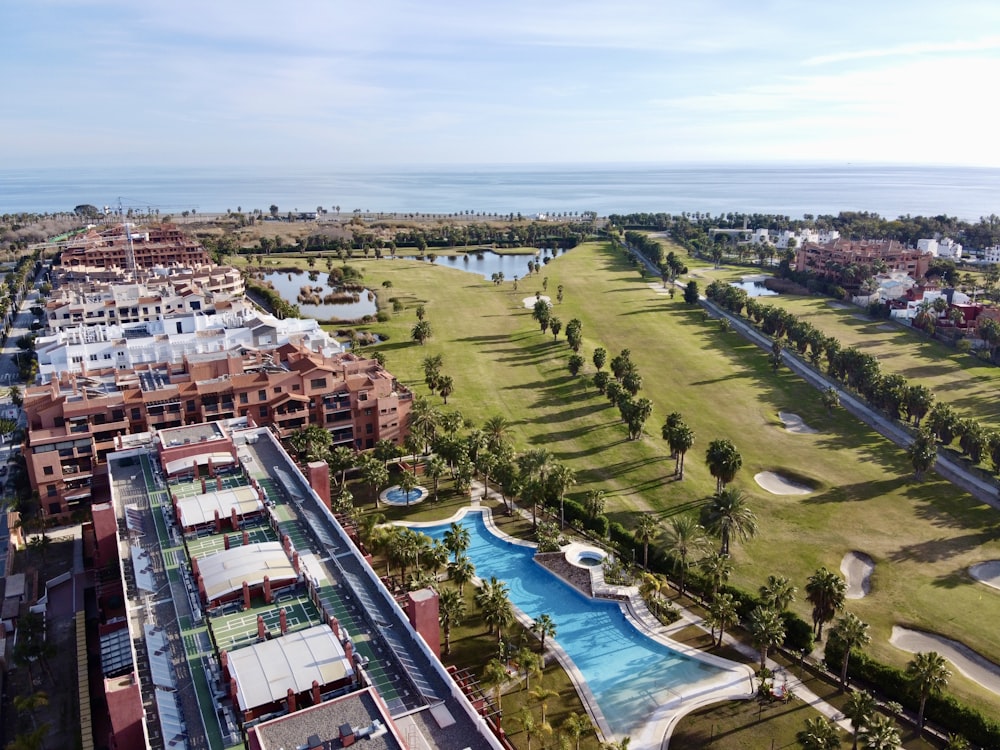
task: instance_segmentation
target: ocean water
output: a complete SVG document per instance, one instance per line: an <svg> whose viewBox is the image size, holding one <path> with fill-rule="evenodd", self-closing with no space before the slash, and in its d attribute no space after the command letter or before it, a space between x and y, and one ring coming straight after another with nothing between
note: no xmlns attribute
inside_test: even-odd
<svg viewBox="0 0 1000 750"><path fill-rule="evenodd" d="M190 208L205 213L269 208L274 203L281 212L340 208L343 215L353 211L441 213L470 212L535 214L592 211L600 214L638 212L777 213L799 218L806 214L833 214L843 211L871 211L890 218L906 215L948 215L971 221L1000 211L1000 168L846 165L573 166L406 168L391 169L251 168L108 167L90 168L0 169L0 213L66 211L81 203L139 208L149 206L174 215Z"/></svg>

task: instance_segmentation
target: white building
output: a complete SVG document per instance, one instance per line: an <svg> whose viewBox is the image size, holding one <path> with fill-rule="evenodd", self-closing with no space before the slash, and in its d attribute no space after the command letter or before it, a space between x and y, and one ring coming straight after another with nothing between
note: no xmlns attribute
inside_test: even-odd
<svg viewBox="0 0 1000 750"><path fill-rule="evenodd" d="M961 259L963 250L963 246L948 237L939 239L919 239L917 243L917 249L923 252L927 252L936 257L955 259L956 260Z"/></svg>

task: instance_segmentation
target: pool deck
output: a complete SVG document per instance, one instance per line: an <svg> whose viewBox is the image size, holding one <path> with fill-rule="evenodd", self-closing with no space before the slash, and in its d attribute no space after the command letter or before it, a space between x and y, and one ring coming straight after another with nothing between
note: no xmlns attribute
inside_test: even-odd
<svg viewBox="0 0 1000 750"><path fill-rule="evenodd" d="M674 699L658 706L642 725L634 728L631 734L630 750L659 750L667 746L671 732L683 716L694 710L719 701L749 699L756 694L756 682L753 668L695 649L671 639L670 633L680 629L676 626L664 627L649 611L636 586L616 586L605 583L602 567L596 566L591 569L593 598L617 601L624 616L643 634L681 654L701 661L723 671L719 678L699 685L697 692L680 694ZM570 677L583 703L605 742L619 740L623 737L613 733L603 712L582 674L560 645L557 638L545 640L547 645ZM481 512L486 526L493 534L512 544L530 547L534 544L507 535L496 526L490 509L475 502L470 506L461 508L449 519L430 522L401 524L415 528L435 526L458 521L473 512ZM547 569L568 585L579 591L580 587L560 574L557 566L545 565ZM523 626L530 627L534 620L515 606L515 615ZM685 618L681 627L697 623L694 618ZM476 586L481 583L477 577Z"/></svg>

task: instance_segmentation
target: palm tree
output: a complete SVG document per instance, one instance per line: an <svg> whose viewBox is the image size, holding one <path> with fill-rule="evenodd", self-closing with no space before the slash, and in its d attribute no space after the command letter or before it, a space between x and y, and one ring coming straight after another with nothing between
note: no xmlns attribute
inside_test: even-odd
<svg viewBox="0 0 1000 750"><path fill-rule="evenodd" d="M540 686L529 693L538 702L541 710L541 719L544 724L546 722L546 718L548 703L552 698L558 697L558 691L557 691Z"/></svg>
<svg viewBox="0 0 1000 750"><path fill-rule="evenodd" d="M498 640L502 639L503 628L513 622L513 610L508 595L507 585L493 576L489 582L484 582L475 597L477 605L481 608L483 619L487 624L489 634L496 628Z"/></svg>
<svg viewBox="0 0 1000 750"><path fill-rule="evenodd" d="M932 694L940 692L947 686L951 673L947 668L944 658L936 652L918 653L907 665L906 674L916 686L920 698L918 714L918 731L922 731L924 724L924 713L927 699Z"/></svg>
<svg viewBox="0 0 1000 750"><path fill-rule="evenodd" d="M770 608L759 606L753 609L748 617L747 626L754 643L759 648L760 660L760 668L762 673L766 665L766 660L770 648L778 646L783 642L785 635L785 628L783 620L778 612Z"/></svg>
<svg viewBox="0 0 1000 750"><path fill-rule="evenodd" d="M499 452L501 447L509 438L511 426L510 422L504 417L500 415L493 415L484 422L482 430L486 437L488 446L495 452Z"/></svg>
<svg viewBox="0 0 1000 750"><path fill-rule="evenodd" d="M35 711L49 705L48 694L44 691L37 691L28 695L19 695L14 697L14 706L18 713L22 714L26 713L30 716L33 728L37 730L38 726Z"/></svg>
<svg viewBox="0 0 1000 750"><path fill-rule="evenodd" d="M843 709L844 715L851 720L853 732L852 750L857 750L859 735L877 711L877 703L874 697L868 691L854 691L850 696Z"/></svg>
<svg viewBox="0 0 1000 750"><path fill-rule="evenodd" d="M718 639L716 645L722 646L725 631L739 621L739 615L737 605L732 595L728 593L718 593L714 598L709 610L709 619L714 638L716 628L718 632Z"/></svg>
<svg viewBox="0 0 1000 750"><path fill-rule="evenodd" d="M732 560L728 554L720 553L714 553L700 561L700 566L704 575L708 578L711 586L711 594L713 598L717 595L719 588L727 582L733 570L733 564Z"/></svg>
<svg viewBox="0 0 1000 750"><path fill-rule="evenodd" d="M797 590L787 577L781 576L769 575L765 584L760 587L759 592L762 603L781 612L785 611L794 600Z"/></svg>
<svg viewBox="0 0 1000 750"><path fill-rule="evenodd" d="M871 642L868 624L862 621L853 613L848 613L837 620L830 632L831 641L839 643L843 650L843 654L840 678L842 692L846 687L849 661L852 650L867 645Z"/></svg>
<svg viewBox="0 0 1000 750"><path fill-rule="evenodd" d="M417 484L417 479L411 472L403 471L400 477L399 484L400 489L404 492L407 508L410 504L410 492L416 488Z"/></svg>
<svg viewBox="0 0 1000 750"><path fill-rule="evenodd" d="M845 600L846 583L840 576L824 567L809 577L806 585L807 599L813 606L812 613L814 632L817 641L822 641L822 633L824 624L832 620L838 610L843 608Z"/></svg>
<svg viewBox="0 0 1000 750"><path fill-rule="evenodd" d="M706 463L711 473L717 480L716 492L720 493L727 483L731 482L742 465L742 458L731 441L724 439L712 440L706 451Z"/></svg>
<svg viewBox="0 0 1000 750"><path fill-rule="evenodd" d="M439 498L439 488L440 480L447 471L447 463L441 456L434 454L427 462L425 469L425 474L431 479L433 483L434 501L437 502Z"/></svg>
<svg viewBox="0 0 1000 750"><path fill-rule="evenodd" d="M679 573L679 593L683 597L686 587L686 573L692 563L691 556L707 550L708 542L704 528L691 516L685 514L672 518L666 532L666 550L673 558L675 563L674 567Z"/></svg>
<svg viewBox="0 0 1000 750"><path fill-rule="evenodd" d="M907 453L910 457L916 479L920 479L923 473L932 468L937 459L937 447L933 435L927 430L922 429L917 434L913 441L907 449Z"/></svg>
<svg viewBox="0 0 1000 750"><path fill-rule="evenodd" d="M357 460L355 452L348 446L342 445L333 448L329 453L326 458L330 471L335 474L339 474L338 484L343 488L346 478L346 472L354 466Z"/></svg>
<svg viewBox="0 0 1000 750"><path fill-rule="evenodd" d="M361 470L362 476L365 482L369 487L374 499L376 509L379 509L379 494L382 488L388 484L389 478L389 472L383 462L376 459L372 456L366 456L362 461Z"/></svg>
<svg viewBox="0 0 1000 750"><path fill-rule="evenodd" d="M719 490L706 508L707 529L721 539L720 553L728 555L730 551L730 541L733 536L745 541L757 533L757 518L747 505L747 499L744 493L736 488L730 487Z"/></svg>
<svg viewBox="0 0 1000 750"><path fill-rule="evenodd" d="M442 398L445 405L447 405L449 396L454 392L454 381L452 377L448 375L442 375L437 382L437 388L439 393Z"/></svg>
<svg viewBox="0 0 1000 750"><path fill-rule="evenodd" d="M578 714L574 711L565 720L562 726L562 729L574 743L575 750L580 750L580 741L583 735L594 731L594 725L590 718L587 714Z"/></svg>
<svg viewBox="0 0 1000 750"><path fill-rule="evenodd" d="M466 603L460 591L449 588L441 592L439 599L439 621L442 627L444 637L445 655L450 655L450 636L452 627L460 625L466 611Z"/></svg>
<svg viewBox="0 0 1000 750"><path fill-rule="evenodd" d="M668 439L671 451L676 456L675 471L679 480L683 480L684 476L684 464L686 453L693 446L695 438L695 432L683 422L674 428Z"/></svg>
<svg viewBox="0 0 1000 750"><path fill-rule="evenodd" d="M458 522L452 522L449 527L444 533L443 538L444 545L454 556L456 563L460 555L466 551L471 544L471 536L469 530Z"/></svg>
<svg viewBox="0 0 1000 750"><path fill-rule="evenodd" d="M540 636L540 652L544 655L546 637L554 638L556 636L557 628L550 615L543 613L532 623L531 630Z"/></svg>
<svg viewBox="0 0 1000 750"><path fill-rule="evenodd" d="M643 567L648 569L648 555L649 543L655 539L659 532L660 528L655 520L649 514L642 514L639 519L634 534L636 542L643 545Z"/></svg>
<svg viewBox="0 0 1000 750"><path fill-rule="evenodd" d="M888 717L877 713L870 720L860 733L860 738L866 750L897 750L901 745L901 738L898 730L892 720Z"/></svg>
<svg viewBox="0 0 1000 750"><path fill-rule="evenodd" d="M829 386L821 395L821 400L829 415L832 414L833 410L840 405L840 399L838 391L832 386Z"/></svg>
<svg viewBox="0 0 1000 750"><path fill-rule="evenodd" d="M469 557L463 555L457 557L454 561L448 564L449 578L459 586L459 594L464 596L464 585L472 581L475 577L475 566Z"/></svg>
<svg viewBox="0 0 1000 750"><path fill-rule="evenodd" d="M498 712L497 717L498 728L502 714L502 693L503 685L509 680L509 676L506 665L500 659L494 658L485 665L484 672L482 678L485 685L494 687Z"/></svg>
<svg viewBox="0 0 1000 750"><path fill-rule="evenodd" d="M575 472L567 466L561 463L554 466L549 476L549 484L552 489L558 498L560 510L560 529L565 528L564 517L564 506L565 494L568 489L576 483Z"/></svg>
<svg viewBox="0 0 1000 750"><path fill-rule="evenodd" d="M433 332L430 323L425 320L419 320L413 327L411 331L411 339L423 346L431 337Z"/></svg>
<svg viewBox="0 0 1000 750"><path fill-rule="evenodd" d="M804 729L797 733L796 739L804 750L838 750L841 744L838 730L833 722L820 715L806 720Z"/></svg>

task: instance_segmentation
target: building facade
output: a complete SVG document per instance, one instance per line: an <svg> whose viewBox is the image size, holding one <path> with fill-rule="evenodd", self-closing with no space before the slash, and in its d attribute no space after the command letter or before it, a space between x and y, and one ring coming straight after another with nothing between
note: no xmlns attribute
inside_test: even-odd
<svg viewBox="0 0 1000 750"><path fill-rule="evenodd" d="M131 225L122 225L101 231L93 230L71 238L61 252L60 264L68 268L121 269L130 270L141 268L148 269L157 266L179 266L190 268L211 263L211 259L207 251L196 241L187 237L180 229L169 224L162 224L141 230Z"/></svg>
<svg viewBox="0 0 1000 750"><path fill-rule="evenodd" d="M884 264L886 271L901 271L916 279L922 278L926 273L933 256L928 252L908 248L895 240L876 240L854 241L840 239L827 243L806 242L796 249L796 270L800 272L809 271L819 275L837 276L844 269L854 266L873 266Z"/></svg>

